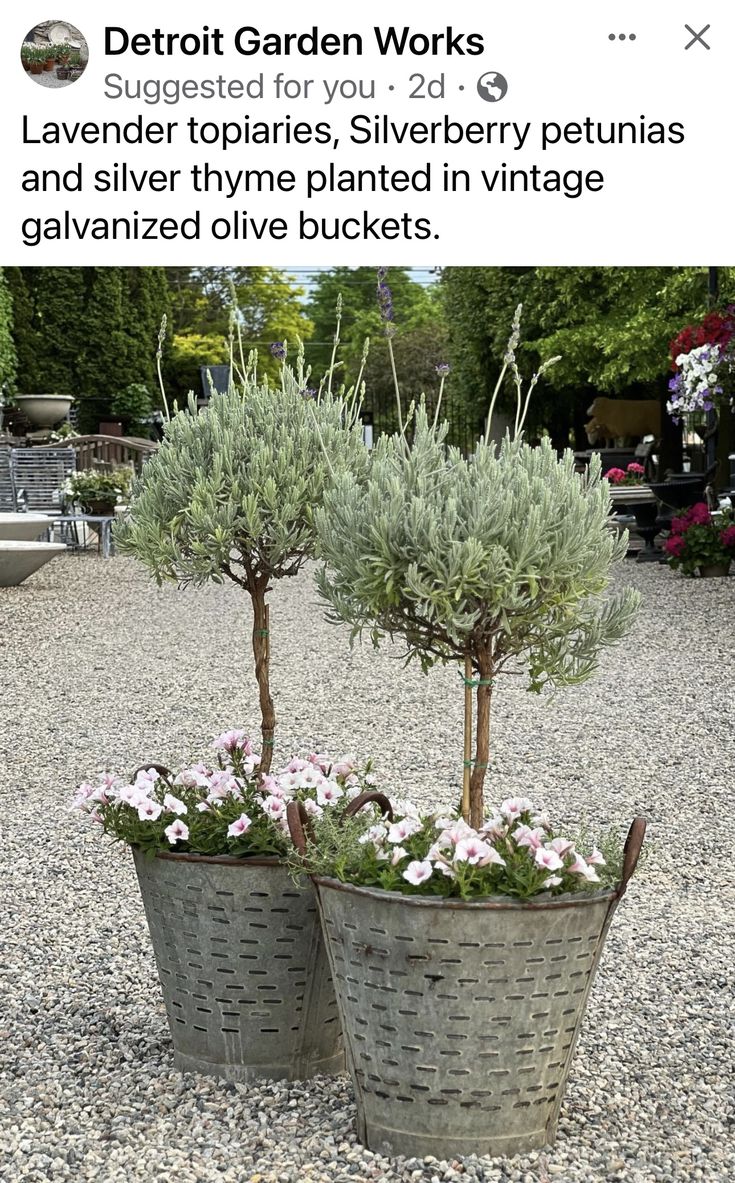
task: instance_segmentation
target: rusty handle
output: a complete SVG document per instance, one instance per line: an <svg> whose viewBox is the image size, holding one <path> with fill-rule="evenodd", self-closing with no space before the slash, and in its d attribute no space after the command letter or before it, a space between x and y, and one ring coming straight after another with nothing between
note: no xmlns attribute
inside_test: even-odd
<svg viewBox="0 0 735 1183"><path fill-rule="evenodd" d="M306 854L307 846L307 840L313 841L313 831L310 818L302 802L297 800L291 800L287 806L287 819L290 835L295 848L302 857Z"/></svg>
<svg viewBox="0 0 735 1183"><path fill-rule="evenodd" d="M148 762L136 768L131 778L131 783L133 783L140 772L147 771L152 768L164 779L172 783L175 775L164 765L152 762Z"/></svg>
<svg viewBox="0 0 735 1183"><path fill-rule="evenodd" d="M618 897L622 898L627 888L628 883L635 870L642 846L647 826L646 818L636 817L632 823L625 843L621 881L618 890Z"/></svg>
<svg viewBox="0 0 735 1183"><path fill-rule="evenodd" d="M387 796L380 792L376 791L366 791L361 793L353 799L344 811L343 817L351 817L358 813L365 805L372 803L377 804L380 808L382 813L389 821L393 821L393 811L391 803Z"/></svg>

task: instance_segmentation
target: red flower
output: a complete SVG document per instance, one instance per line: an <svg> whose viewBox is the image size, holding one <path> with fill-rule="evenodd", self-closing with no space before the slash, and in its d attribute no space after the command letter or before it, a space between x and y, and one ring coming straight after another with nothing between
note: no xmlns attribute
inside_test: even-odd
<svg viewBox="0 0 735 1183"><path fill-rule="evenodd" d="M706 525L710 523L711 517L709 509L706 503L697 503L689 509L687 516L689 525Z"/></svg>
<svg viewBox="0 0 735 1183"><path fill-rule="evenodd" d="M670 555L674 557L680 557L686 546L685 540L681 535L675 536L673 535L665 541L664 546L665 551Z"/></svg>
<svg viewBox="0 0 735 1183"><path fill-rule="evenodd" d="M712 311L708 313L700 325L685 327L670 343L672 367L676 371L676 358L681 354L689 353L693 349L705 344L714 344L723 349L727 347L735 334L735 305L731 305L723 312Z"/></svg>
<svg viewBox="0 0 735 1183"><path fill-rule="evenodd" d="M724 529L721 534L721 541L724 546L728 548L735 548L735 525L731 525Z"/></svg>

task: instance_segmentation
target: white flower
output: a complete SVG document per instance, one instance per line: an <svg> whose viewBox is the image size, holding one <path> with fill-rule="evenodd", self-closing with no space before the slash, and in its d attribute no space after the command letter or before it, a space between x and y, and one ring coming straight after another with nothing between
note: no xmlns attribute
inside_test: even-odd
<svg viewBox="0 0 735 1183"><path fill-rule="evenodd" d="M364 832L358 839L359 844L366 844L370 842L378 846L385 840L388 832L387 827L381 823L377 823Z"/></svg>
<svg viewBox="0 0 735 1183"><path fill-rule="evenodd" d="M163 808L168 812L172 812L177 815L183 815L187 813L187 807L180 799L169 793L166 793L163 801Z"/></svg>
<svg viewBox="0 0 735 1183"><path fill-rule="evenodd" d="M148 796L136 785L123 785L120 789L118 795L120 800L131 807L137 809L140 804Z"/></svg>
<svg viewBox="0 0 735 1183"><path fill-rule="evenodd" d="M548 870L555 871L562 868L564 864L559 854L552 850L541 847L534 851L534 861L538 866Z"/></svg>
<svg viewBox="0 0 735 1183"><path fill-rule="evenodd" d="M173 845L180 841L186 841L189 836L189 828L180 820L178 819L166 828L164 832L170 844Z"/></svg>
<svg viewBox="0 0 735 1183"><path fill-rule="evenodd" d="M563 856L573 849L573 841L558 837L546 843L547 849L551 849L561 856Z"/></svg>
<svg viewBox="0 0 735 1183"><path fill-rule="evenodd" d="M589 865L599 866L606 865L606 860L600 851L594 846L592 853L588 856L586 860Z"/></svg>
<svg viewBox="0 0 735 1183"><path fill-rule="evenodd" d="M390 825L387 834L387 841L391 843L401 843L421 829L421 825L420 821L407 817L403 817L399 822L395 822Z"/></svg>
<svg viewBox="0 0 735 1183"><path fill-rule="evenodd" d="M419 886L428 880L431 876L433 872L433 865L427 860L423 861L413 860L402 873L404 879L411 884L415 886Z"/></svg>
<svg viewBox="0 0 735 1183"><path fill-rule="evenodd" d="M163 811L162 805L156 801L146 797L139 803L138 810L138 816L141 821L150 820L155 820L160 816Z"/></svg>
<svg viewBox="0 0 735 1183"><path fill-rule="evenodd" d="M542 889L546 889L551 888L558 885L562 882L562 877L557 875L550 875L545 881L542 885Z"/></svg>
<svg viewBox="0 0 735 1183"><path fill-rule="evenodd" d="M580 875L590 882L598 882L599 878L593 867L589 866L587 861L573 849L572 853L574 861L567 867L569 873Z"/></svg>
<svg viewBox="0 0 735 1183"><path fill-rule="evenodd" d="M505 865L504 861L491 846L480 839L472 837L460 840L457 844L454 851L454 862L466 862L470 865L485 866L494 863L501 865Z"/></svg>
<svg viewBox="0 0 735 1183"><path fill-rule="evenodd" d="M272 820L279 820L285 817L286 813L286 802L281 798L271 795L266 798L260 805L263 810Z"/></svg>
<svg viewBox="0 0 735 1183"><path fill-rule="evenodd" d="M408 857L410 857L409 852L399 845L393 848L391 856L391 865L396 866L399 862Z"/></svg>
<svg viewBox="0 0 735 1183"><path fill-rule="evenodd" d="M541 828L532 828L526 825L520 825L515 828L512 835L513 839L519 847L526 846L534 850L539 848L543 843L546 836L545 831ZM563 853L563 851L557 851L557 853Z"/></svg>
<svg viewBox="0 0 735 1183"><path fill-rule="evenodd" d="M344 796L344 790L336 782L329 780L323 780L317 789L317 803L322 806L335 803L339 799Z"/></svg>
<svg viewBox="0 0 735 1183"><path fill-rule="evenodd" d="M201 765L187 769L185 769L178 773L174 780L174 784L190 788L209 788L209 778L206 771Z"/></svg>
<svg viewBox="0 0 735 1183"><path fill-rule="evenodd" d="M198 812L210 812L211 808L210 804L206 801L199 801L196 807Z"/></svg>
<svg viewBox="0 0 735 1183"><path fill-rule="evenodd" d="M509 798L502 802L499 808L502 815L512 821L516 820L525 812L533 813L533 804L529 799L522 797L517 797L513 798Z"/></svg>
<svg viewBox="0 0 735 1183"><path fill-rule="evenodd" d="M252 824L250 817L243 812L237 819L228 826L227 833L228 837L239 837L246 833Z"/></svg>
<svg viewBox="0 0 735 1183"><path fill-rule="evenodd" d="M160 778L159 773L152 767L147 770L141 770L136 774L135 787L147 795L152 791L156 783Z"/></svg>
<svg viewBox="0 0 735 1183"><path fill-rule="evenodd" d="M321 817L323 814L323 809L311 798L306 798L303 803L305 810L310 817Z"/></svg>

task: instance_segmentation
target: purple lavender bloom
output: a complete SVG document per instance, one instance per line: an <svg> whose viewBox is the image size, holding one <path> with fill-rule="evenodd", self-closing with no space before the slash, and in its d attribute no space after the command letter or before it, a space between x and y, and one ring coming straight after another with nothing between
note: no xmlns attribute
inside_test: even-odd
<svg viewBox="0 0 735 1183"><path fill-rule="evenodd" d="M377 288L377 292L378 304L382 320L388 325L393 321L394 312L392 292L386 281L387 273L387 268L379 268L377 274L378 281Z"/></svg>
<svg viewBox="0 0 735 1183"><path fill-rule="evenodd" d="M317 392L316 388L309 387L303 388L300 392L301 396L305 399L312 399L316 398Z"/></svg>
<svg viewBox="0 0 735 1183"><path fill-rule="evenodd" d="M283 361L286 359L286 349L283 342L273 342L270 347L270 351L273 357L278 360Z"/></svg>
<svg viewBox="0 0 735 1183"><path fill-rule="evenodd" d="M441 377L446 377L451 371L451 367L448 363L444 362L440 362L435 365L435 372Z"/></svg>

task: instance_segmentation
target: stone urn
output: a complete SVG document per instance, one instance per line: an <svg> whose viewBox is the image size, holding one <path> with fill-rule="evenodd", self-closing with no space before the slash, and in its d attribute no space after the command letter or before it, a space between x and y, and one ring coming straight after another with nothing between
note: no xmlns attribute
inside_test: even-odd
<svg viewBox="0 0 735 1183"><path fill-rule="evenodd" d="M52 428L67 417L73 401L73 396L56 394L21 394L15 396L15 401L23 413L34 426L41 428Z"/></svg>

